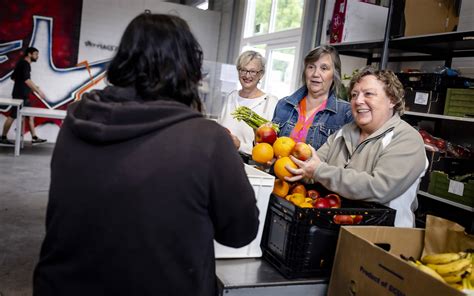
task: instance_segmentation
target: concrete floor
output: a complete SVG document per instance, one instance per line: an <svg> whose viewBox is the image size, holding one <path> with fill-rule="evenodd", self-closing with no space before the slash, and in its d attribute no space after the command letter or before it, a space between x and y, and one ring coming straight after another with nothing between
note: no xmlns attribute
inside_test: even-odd
<svg viewBox="0 0 474 296"><path fill-rule="evenodd" d="M14 148L0 146L0 296L20 296L32 294L32 273L37 262L41 244L44 234L45 215L50 177L50 162L54 144L49 143L32 146L27 142L19 157L14 156Z"/></svg>

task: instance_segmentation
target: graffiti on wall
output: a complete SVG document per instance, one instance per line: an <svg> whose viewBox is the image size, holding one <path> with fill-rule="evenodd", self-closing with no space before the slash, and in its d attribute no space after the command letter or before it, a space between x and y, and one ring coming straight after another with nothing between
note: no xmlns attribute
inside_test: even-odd
<svg viewBox="0 0 474 296"><path fill-rule="evenodd" d="M16 64L23 56L24 50L30 46L37 48L39 52L39 57L36 63L32 64L31 79L44 91L46 99L40 99L33 95L29 97L32 106L54 109L65 109L69 103L79 98L81 94L88 90L102 80L104 76L108 60L98 61L78 61L79 40L82 4L82 0L68 0L67 6L60 0L49 0L46 6L43 1L22 0L14 2L10 1L1 7L5 8L0 13L0 97L11 97L13 82L10 78ZM38 126L45 119L37 118L36 122ZM0 111L8 112L7 108L0 106Z"/></svg>

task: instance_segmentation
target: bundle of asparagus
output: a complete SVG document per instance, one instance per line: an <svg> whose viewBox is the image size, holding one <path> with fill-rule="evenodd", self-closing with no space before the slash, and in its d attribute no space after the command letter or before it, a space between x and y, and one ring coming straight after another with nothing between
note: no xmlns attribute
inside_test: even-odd
<svg viewBox="0 0 474 296"><path fill-rule="evenodd" d="M231 114L233 117L239 121L243 121L255 130L259 128L262 125L269 122L271 122L262 117L250 109L250 108L243 106L240 107L234 110ZM279 132L279 128L277 124L273 123L271 123L273 128L277 133Z"/></svg>

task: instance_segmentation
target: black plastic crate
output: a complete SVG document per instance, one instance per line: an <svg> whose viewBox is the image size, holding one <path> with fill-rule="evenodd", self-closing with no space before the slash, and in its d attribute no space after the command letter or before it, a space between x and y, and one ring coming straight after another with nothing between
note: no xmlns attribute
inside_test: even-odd
<svg viewBox="0 0 474 296"><path fill-rule="evenodd" d="M405 88L405 100L406 110L409 111L436 114L443 114L445 107L447 91L448 88L467 88L473 85L474 79L456 76L448 76L443 74L431 73L395 73Z"/></svg>
<svg viewBox="0 0 474 296"><path fill-rule="evenodd" d="M358 225L380 225L393 226L395 218L395 210L379 204L342 199L342 208L326 209L301 208L282 198L271 195L261 245L263 252L263 257L287 278L294 278L309 277L321 275L329 275L335 254L339 230L341 225L334 223L333 219L334 215L362 215L363 219Z"/></svg>

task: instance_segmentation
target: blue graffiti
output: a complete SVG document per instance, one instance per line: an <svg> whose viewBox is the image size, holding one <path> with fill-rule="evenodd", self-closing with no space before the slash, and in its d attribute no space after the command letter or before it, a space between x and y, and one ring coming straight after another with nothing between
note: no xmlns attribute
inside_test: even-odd
<svg viewBox="0 0 474 296"><path fill-rule="evenodd" d="M0 63L3 63L7 61L9 59L8 58L5 54L22 48L23 44L23 41L21 40L15 40L17 41L13 41L5 43L1 43L0 46Z"/></svg>
<svg viewBox="0 0 474 296"><path fill-rule="evenodd" d="M49 17L37 16L33 16L34 21L33 31L29 46L38 48L39 52L39 58L36 67L40 67L41 74L36 82L38 85L49 84L54 80L54 89L42 88L48 98L40 100L50 109L55 109L74 100L77 93L82 91L91 81L103 77L110 59L99 61L89 63L89 70L84 66L80 66L65 68L59 68L54 65L52 55L52 43L53 19ZM3 83L7 83L7 79L12 75L13 68L11 72L0 78L0 90ZM46 83L43 77L48 77Z"/></svg>

